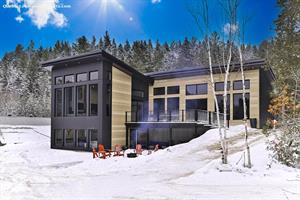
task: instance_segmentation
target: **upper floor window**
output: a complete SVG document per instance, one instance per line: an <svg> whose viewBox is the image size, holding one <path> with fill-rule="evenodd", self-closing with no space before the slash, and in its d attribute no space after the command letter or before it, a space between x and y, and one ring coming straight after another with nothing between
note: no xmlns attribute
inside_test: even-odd
<svg viewBox="0 0 300 200"><path fill-rule="evenodd" d="M63 84L63 77L61 76L57 77L55 77L55 85L59 85Z"/></svg>
<svg viewBox="0 0 300 200"><path fill-rule="evenodd" d="M233 84L233 89L236 90L242 90L243 89L243 85L242 80L237 80L239 81L234 81ZM245 89L250 89L250 80L245 80Z"/></svg>
<svg viewBox="0 0 300 200"><path fill-rule="evenodd" d="M194 95L207 94L208 88L207 83L203 83L205 84L199 84L187 85L186 88L186 95Z"/></svg>
<svg viewBox="0 0 300 200"><path fill-rule="evenodd" d="M215 91L224 91L224 82L216 82L215 85ZM230 90L230 81L228 81L227 84L227 90Z"/></svg>
<svg viewBox="0 0 300 200"><path fill-rule="evenodd" d="M181 87L177 86L170 86L168 87L167 88L167 94L179 94L179 88Z"/></svg>
<svg viewBox="0 0 300 200"><path fill-rule="evenodd" d="M86 115L87 101L86 95L87 93L85 84L84 86L77 86L76 96L77 98L77 102L76 100L77 104L77 116L81 116Z"/></svg>
<svg viewBox="0 0 300 200"><path fill-rule="evenodd" d="M90 72L90 80L98 80L98 71L92 71L94 72Z"/></svg>
<svg viewBox="0 0 300 200"><path fill-rule="evenodd" d="M87 81L87 73L80 73L82 74L77 74L77 82L80 82Z"/></svg>
<svg viewBox="0 0 300 200"><path fill-rule="evenodd" d="M132 92L132 96L142 98L144 98L144 91L138 90L133 90Z"/></svg>
<svg viewBox="0 0 300 200"><path fill-rule="evenodd" d="M156 87L158 88L154 88L154 95L164 95L165 93L165 87Z"/></svg>
<svg viewBox="0 0 300 200"><path fill-rule="evenodd" d="M65 79L64 82L65 84L70 83L74 83L74 75L68 75L63 78Z"/></svg>
<svg viewBox="0 0 300 200"><path fill-rule="evenodd" d="M96 84L94 84L89 86L89 96L90 112L89 112L91 116L97 116L98 112L98 85Z"/></svg>
<svg viewBox="0 0 300 200"><path fill-rule="evenodd" d="M63 98L62 95L62 88L58 88L56 89L55 90L55 103L54 105L55 109L54 116L58 117L62 116L63 111L62 113L63 106L62 103Z"/></svg>

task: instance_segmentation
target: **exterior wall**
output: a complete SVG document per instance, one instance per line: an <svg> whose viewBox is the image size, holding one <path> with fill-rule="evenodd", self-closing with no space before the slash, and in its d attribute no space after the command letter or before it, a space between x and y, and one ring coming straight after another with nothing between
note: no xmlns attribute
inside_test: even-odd
<svg viewBox="0 0 300 200"><path fill-rule="evenodd" d="M126 135L125 116L125 112L131 110L131 103L132 81L131 76L122 71L115 67L112 67L112 122L111 131L112 147L117 144L125 145L126 143Z"/></svg>
<svg viewBox="0 0 300 200"><path fill-rule="evenodd" d="M179 109L184 111L186 106L185 103L187 99L200 99L207 98L207 107L208 111L215 111L215 106L213 94L209 75L201 75L197 76L193 76L177 78L159 80L155 80L153 85L149 86L149 110L153 112L153 98L165 98L165 109L167 109L167 103L166 99L169 97L180 97ZM250 118L256 118L259 127L260 121L260 112L259 108L260 104L260 95L259 90L260 86L259 69L245 71L245 79L250 79L250 89L245 91L250 93ZM233 81L237 80L241 80L241 72L231 72L229 78L231 86L228 92L230 94L230 124L238 124L243 122L240 120L233 120L233 94L238 93L242 93L242 90L233 90ZM195 84L200 84L202 83L208 83L208 93L203 95L186 95L186 85ZM153 88L158 87L166 87L169 86L180 86L180 93L175 95L167 95L167 93L164 95L153 95ZM220 74L214 74L214 82L224 82L224 75ZM216 94L221 94L224 92L220 91Z"/></svg>
<svg viewBox="0 0 300 200"><path fill-rule="evenodd" d="M52 93L51 102L52 100L51 109L52 113L51 114L51 147L55 149L54 138L54 129L84 129L86 130L91 129L98 129L98 142L102 143L103 136L107 131L102 129L102 117L101 113L103 113L103 106L102 108L103 100L103 90L101 89L103 84L103 62L97 62L99 63L87 64L75 65L71 67L64 67L54 68L52 72ZM54 92L56 88L62 88L62 96L64 97L64 87L74 87L82 85L88 85L90 84L98 84L98 116L73 116L67 117L69 116L55 117L54 115L55 105ZM55 77L59 76L63 76L72 74L76 75L77 73L81 73L85 72L88 73L91 71L95 71L98 70L98 80L88 81L76 83L72 83L60 85L54 85ZM87 87L87 111L89 111L89 91ZM74 92L74 102L75 114L76 112L76 92ZM65 147L61 148L68 149L75 149L77 148ZM63 110L64 108L64 98L63 99Z"/></svg>

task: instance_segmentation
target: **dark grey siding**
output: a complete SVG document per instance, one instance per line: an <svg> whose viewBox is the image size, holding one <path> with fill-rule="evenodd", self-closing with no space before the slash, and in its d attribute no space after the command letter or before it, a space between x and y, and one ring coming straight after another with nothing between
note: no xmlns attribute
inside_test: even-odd
<svg viewBox="0 0 300 200"><path fill-rule="evenodd" d="M52 118L51 123L51 147L55 149L54 140L54 129L86 129L84 130L93 129L98 129L98 142L102 144L103 136L103 131L101 131L103 122L101 113L103 113L103 92L102 88L103 84L103 71L102 62L100 61L92 64L74 64L72 67L68 66L65 67L63 66L54 67L52 71L52 98L51 111L52 109L51 118ZM74 94L74 99L76 99L76 86L83 85L87 85L87 114L89 110L89 90L88 88L89 84L98 84L98 116L78 116L66 117L67 116L60 117L54 117L54 90L57 88L63 88L63 98L64 96L64 88L72 86L75 87ZM54 85L55 77L68 75L72 74L76 75L77 73L81 73L85 72L88 73L91 71L96 71L97 69L98 73L99 80L97 80L75 83L66 84L60 85ZM70 149L77 149L75 148L67 148ZM76 105L75 107L75 113L76 111ZM63 104L64 106L64 99Z"/></svg>

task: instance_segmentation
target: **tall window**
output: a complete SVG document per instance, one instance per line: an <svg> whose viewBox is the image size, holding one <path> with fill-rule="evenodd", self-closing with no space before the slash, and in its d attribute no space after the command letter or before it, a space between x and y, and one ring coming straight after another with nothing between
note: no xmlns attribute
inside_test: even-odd
<svg viewBox="0 0 300 200"><path fill-rule="evenodd" d="M64 82L65 84L70 83L74 83L74 75L68 75L63 78L65 78Z"/></svg>
<svg viewBox="0 0 300 200"><path fill-rule="evenodd" d="M86 87L85 85L83 86L77 86L77 91L76 95L77 99L77 115L79 116L83 116L87 114L87 108L86 110L87 105L86 92Z"/></svg>
<svg viewBox="0 0 300 200"><path fill-rule="evenodd" d="M207 99L187 99L186 102L186 110L207 110Z"/></svg>
<svg viewBox="0 0 300 200"><path fill-rule="evenodd" d="M97 148L98 144L98 133L97 129L90 129L89 132L89 142L90 148Z"/></svg>
<svg viewBox="0 0 300 200"><path fill-rule="evenodd" d="M165 87L157 87L159 88L154 88L153 90L153 94L156 95L164 95L165 93Z"/></svg>
<svg viewBox="0 0 300 200"><path fill-rule="evenodd" d="M216 95L218 104L219 110L220 113L224 113L224 99L223 95ZM228 93L227 97L226 106L227 104L226 108L226 112L229 117L229 118L227 116L227 119L231 119L230 118L230 96ZM216 105L215 107L215 113L216 111Z"/></svg>
<svg viewBox="0 0 300 200"><path fill-rule="evenodd" d="M237 80L239 81L234 81L233 84L233 89L236 90L242 90L243 89L243 85L242 80ZM245 89L250 89L250 80L245 80Z"/></svg>
<svg viewBox="0 0 300 200"><path fill-rule="evenodd" d="M98 80L98 71L92 71L94 72L90 72L90 80Z"/></svg>
<svg viewBox="0 0 300 200"><path fill-rule="evenodd" d="M65 138L65 146L69 147L73 147L74 145L74 130L72 129L66 129L64 130Z"/></svg>
<svg viewBox="0 0 300 200"><path fill-rule="evenodd" d="M167 89L167 94L179 94L179 86L168 86Z"/></svg>
<svg viewBox="0 0 300 200"><path fill-rule="evenodd" d="M215 91L224 91L224 82L216 82L215 85ZM229 92L230 88L230 81L228 81L227 84L227 89Z"/></svg>
<svg viewBox="0 0 300 200"><path fill-rule="evenodd" d="M60 88L56 89L55 90L55 103L54 108L55 106L55 111L54 116L58 117L62 116L62 109L63 111L62 104L62 89Z"/></svg>
<svg viewBox="0 0 300 200"><path fill-rule="evenodd" d="M63 130L61 129L55 129L54 132L54 139L55 137L54 141L55 139L54 143L55 141L55 146L63 146Z"/></svg>
<svg viewBox="0 0 300 200"><path fill-rule="evenodd" d="M173 111L175 112L179 110L179 97L175 97L173 98L167 98L167 108L168 112L172 112Z"/></svg>
<svg viewBox="0 0 300 200"><path fill-rule="evenodd" d="M87 73L80 73L82 74L77 74L77 82L80 82L87 81Z"/></svg>
<svg viewBox="0 0 300 200"><path fill-rule="evenodd" d="M233 111L233 118L234 120L243 119L244 117L243 99L243 94L239 93L240 94L234 94L233 97L234 104ZM247 111L246 109L247 114L247 118L249 118L250 114L250 97L249 93L246 93L245 95L246 103Z"/></svg>
<svg viewBox="0 0 300 200"><path fill-rule="evenodd" d="M165 111L165 99L163 98L156 98L158 99L154 99L154 114L157 114Z"/></svg>
<svg viewBox="0 0 300 200"><path fill-rule="evenodd" d="M89 101L90 107L89 105L90 109L90 116L97 116L98 112L98 85L96 84L94 84L89 86L89 94L90 96Z"/></svg>
<svg viewBox="0 0 300 200"><path fill-rule="evenodd" d="M65 100L65 115L67 116L74 115L74 87L69 87L65 88L64 98Z"/></svg>
<svg viewBox="0 0 300 200"><path fill-rule="evenodd" d="M87 137L87 133L84 129L80 129L78 130L77 131L77 146L81 148L85 148L89 147L87 145L88 140Z"/></svg>
<svg viewBox="0 0 300 200"><path fill-rule="evenodd" d="M186 95L196 95L207 94L208 88L207 83L203 83L205 84L199 84L187 85L186 88Z"/></svg>

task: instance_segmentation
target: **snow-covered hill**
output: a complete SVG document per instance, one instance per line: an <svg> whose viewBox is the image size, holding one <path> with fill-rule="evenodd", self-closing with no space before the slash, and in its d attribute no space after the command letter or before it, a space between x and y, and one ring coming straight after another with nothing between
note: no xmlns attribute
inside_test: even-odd
<svg viewBox="0 0 300 200"><path fill-rule="evenodd" d="M99 159L92 159L92 153L58 150L50 149L50 126L0 126L6 145L0 147L0 200L10 199L14 200L21 199L73 199L158 199L249 199L253 200L258 199L300 199L300 171L295 169L286 167L276 163L271 164L265 144L266 139L257 129L250 129L250 140L253 169L243 169L243 126L232 126L229 131L230 154L229 159L230 165L225 168L230 169L220 173L220 148L218 142L218 130L210 130L202 136L187 143L178 145L147 155L142 155L137 158L113 157L105 160Z"/></svg>

